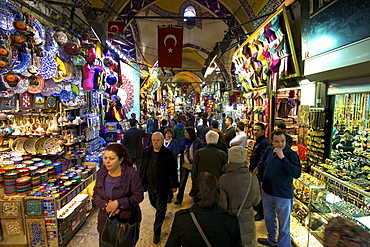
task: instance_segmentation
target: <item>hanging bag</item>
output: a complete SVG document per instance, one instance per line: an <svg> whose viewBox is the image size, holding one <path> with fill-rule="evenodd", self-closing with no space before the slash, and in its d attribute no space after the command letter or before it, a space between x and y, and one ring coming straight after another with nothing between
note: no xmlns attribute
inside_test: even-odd
<svg viewBox="0 0 370 247"><path fill-rule="evenodd" d="M115 216L111 217L107 217L103 230L101 234L101 240L103 243L112 247L134 247L139 239L140 222L137 218L137 205L133 205L131 209L131 213L130 218L128 222L124 222ZM132 201L130 197L129 199L130 203Z"/></svg>

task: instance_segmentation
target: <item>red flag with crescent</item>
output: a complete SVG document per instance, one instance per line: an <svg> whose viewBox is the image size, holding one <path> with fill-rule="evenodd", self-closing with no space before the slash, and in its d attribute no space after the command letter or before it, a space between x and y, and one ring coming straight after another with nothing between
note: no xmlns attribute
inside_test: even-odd
<svg viewBox="0 0 370 247"><path fill-rule="evenodd" d="M165 67L182 68L182 59L183 37L183 27L158 27L158 67Z"/></svg>
<svg viewBox="0 0 370 247"><path fill-rule="evenodd" d="M116 35L118 33L122 34L124 31L124 27L125 25L123 21L111 21L109 22L108 23L108 39L110 39Z"/></svg>

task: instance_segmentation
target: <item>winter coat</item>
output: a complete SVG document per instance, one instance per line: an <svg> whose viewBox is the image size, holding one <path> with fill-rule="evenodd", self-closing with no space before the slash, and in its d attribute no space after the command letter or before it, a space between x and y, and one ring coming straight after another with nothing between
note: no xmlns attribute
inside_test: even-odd
<svg viewBox="0 0 370 247"><path fill-rule="evenodd" d="M233 215L216 205L202 209L196 202L191 208L182 210L176 212L170 234L165 247L205 247L207 246L195 225L191 217L190 212L193 212L198 222L211 245L215 247L219 246L226 247L241 247L240 230L237 218Z"/></svg>
<svg viewBox="0 0 370 247"><path fill-rule="evenodd" d="M217 148L216 144L209 144L205 146L207 147L202 148L195 152L194 159L194 163L192 171L192 177L194 182L198 174L202 172L202 171L206 171L215 175L218 180L223 173L223 168L226 163L227 165L228 158L228 154L221 150Z"/></svg>
<svg viewBox="0 0 370 247"><path fill-rule="evenodd" d="M184 137L185 126L181 123L178 123L178 124L174 126L173 131L173 138L177 140L178 143L180 143L182 137Z"/></svg>
<svg viewBox="0 0 370 247"><path fill-rule="evenodd" d="M258 179L256 175L249 172L248 168L245 163L230 163L224 166L225 175L224 173L219 179L220 197L219 206L233 213L237 214L239 208L242 203L251 179L252 179L249 193L242 210L238 218L239 222L243 246L255 246L256 232L254 218L254 213L253 206L255 206L261 201L261 197Z"/></svg>
<svg viewBox="0 0 370 247"><path fill-rule="evenodd" d="M148 166L152 164L152 157L153 145L144 150L142 158L142 167L140 170L140 176L144 190L145 191L149 190L155 193L167 193L170 188L178 188L179 184L178 180L177 167L177 162L175 157L172 151L167 148L162 146L158 154L156 167L157 167L156 177L154 183L156 188L148 188L149 184L147 173Z"/></svg>
<svg viewBox="0 0 370 247"><path fill-rule="evenodd" d="M122 144L126 146L129 152L129 155L131 159L133 159L140 158L143 152L143 147L142 138L145 137L150 137L150 134L144 132L144 130L136 128L135 126L124 132L124 137L123 142Z"/></svg>
<svg viewBox="0 0 370 247"><path fill-rule="evenodd" d="M137 205L144 200L144 195L142 186L139 175L136 170L132 167L126 165L122 167L121 176L120 180L116 183L112 190L112 194L111 198L106 198L104 191L104 185L108 170L103 166L97 173L96 183L94 188L93 199L95 206L100 209L98 216L98 232L101 233L103 229L107 217L107 213L105 210L105 206L110 200L117 200L119 204L118 208L120 209L119 218L122 219L129 219L131 214L131 206L128 198L131 197L132 201L134 201L137 206L137 218L141 220L141 214L140 207Z"/></svg>

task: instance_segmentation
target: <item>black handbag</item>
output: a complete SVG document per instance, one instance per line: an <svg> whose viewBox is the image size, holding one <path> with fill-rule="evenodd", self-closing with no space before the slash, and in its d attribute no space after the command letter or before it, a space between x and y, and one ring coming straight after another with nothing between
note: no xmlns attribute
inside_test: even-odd
<svg viewBox="0 0 370 247"><path fill-rule="evenodd" d="M139 238L140 222L137 218L137 214L136 209L138 207L133 207L135 208L131 211L131 215L129 220L125 222L116 217L107 217L103 230L101 234L101 240L103 243L112 247L131 247L135 246Z"/></svg>

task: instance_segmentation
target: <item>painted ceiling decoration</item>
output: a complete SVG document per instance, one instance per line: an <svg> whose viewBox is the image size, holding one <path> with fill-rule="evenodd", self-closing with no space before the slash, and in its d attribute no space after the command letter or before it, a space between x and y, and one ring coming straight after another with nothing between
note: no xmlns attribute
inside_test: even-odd
<svg viewBox="0 0 370 247"><path fill-rule="evenodd" d="M124 45L121 45L122 49L131 61L137 62L141 65L147 65L153 68L156 66L156 46L154 26L167 24L184 26L188 30L192 30L192 33L188 33L187 39L183 45L183 60L187 66L183 66L183 70L176 70L177 73L190 69L198 76L203 75L199 72L202 68L205 61L214 47L215 42L221 42L226 30L230 30L233 35L233 43L234 47L244 42L247 34L253 32L267 17L259 19L257 18L273 12L286 0L177 0L69 0L82 6L90 6L107 10L107 12L102 11L100 12L94 11L92 19L98 21L104 26L108 21L117 20L121 20L125 22L125 27L123 35L128 42ZM223 77L223 81L229 84L232 80L230 55L234 49L230 49L226 55L222 58L218 58L216 62ZM187 26L185 20L178 16L184 16L185 11L189 6L193 7L197 17L202 18L195 18L193 25ZM217 23L217 28L214 28L213 23ZM156 19L150 19L151 16L156 16ZM149 25L154 25L152 29ZM210 34L212 31L214 35Z"/></svg>

